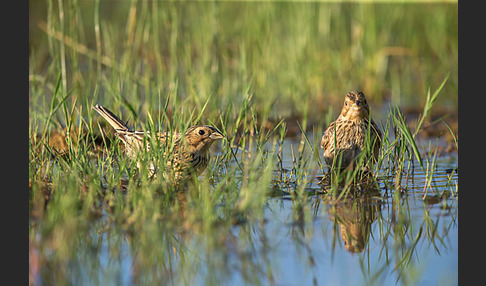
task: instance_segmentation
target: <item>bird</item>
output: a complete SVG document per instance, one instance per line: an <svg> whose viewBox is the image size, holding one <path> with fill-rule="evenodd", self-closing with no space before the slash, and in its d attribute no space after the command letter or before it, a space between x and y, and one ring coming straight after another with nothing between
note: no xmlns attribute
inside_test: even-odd
<svg viewBox="0 0 486 286"><path fill-rule="evenodd" d="M194 175L198 176L207 168L210 157L209 150L210 146L216 141L226 137L214 127L207 125L198 125L189 127L184 134L163 132L150 133L149 131L133 131L119 118L108 109L98 104L92 107L115 129L115 135L124 143L126 156L132 160L137 160L137 166L140 170L139 152L147 150L150 150L151 137L155 135L154 139L161 143L161 150L165 150L163 156L167 157L167 169L175 174L175 179L178 180ZM158 169L152 161L149 166L149 177L155 177ZM172 137L174 144L172 150L170 143ZM172 152L173 156L171 157L169 152Z"/></svg>
<svg viewBox="0 0 486 286"><path fill-rule="evenodd" d="M354 161L365 149L367 139L369 139L371 146L370 150L371 154L367 154L366 159L371 159L376 163L378 159L379 153L381 146L382 134L375 122L372 119L370 115L370 109L364 93L360 91L354 90L346 94L343 106L340 114L335 121L331 122L323 134L321 141L321 147L323 150L324 159L330 168L336 168L342 170L354 165ZM371 134L367 138L367 132Z"/></svg>

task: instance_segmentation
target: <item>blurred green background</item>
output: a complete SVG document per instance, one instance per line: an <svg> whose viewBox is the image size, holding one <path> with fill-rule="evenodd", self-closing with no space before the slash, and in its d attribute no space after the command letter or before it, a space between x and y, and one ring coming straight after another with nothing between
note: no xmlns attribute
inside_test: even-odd
<svg viewBox="0 0 486 286"><path fill-rule="evenodd" d="M329 113L336 116L348 91L358 89L364 91L374 107L391 100L404 108L421 109L428 88L435 89L449 73L449 79L434 107L457 113L458 87L458 3L359 3L229 2L101 1L63 1L29 1L29 55L30 109L31 115L48 111L59 77L63 96L69 94L68 103L78 105L74 110L84 116L91 105L98 103L108 106L116 112L128 104L143 118L147 112L156 112L167 100L169 112L199 111L210 96L208 106L204 112L206 118L217 122L220 112L235 117L247 94L251 93L253 107L256 113L272 120L306 117L312 123L323 124L325 115Z"/></svg>

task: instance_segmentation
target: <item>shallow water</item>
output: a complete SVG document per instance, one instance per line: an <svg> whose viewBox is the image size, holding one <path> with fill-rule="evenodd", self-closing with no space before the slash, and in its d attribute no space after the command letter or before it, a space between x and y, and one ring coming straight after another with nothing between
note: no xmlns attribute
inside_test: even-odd
<svg viewBox="0 0 486 286"><path fill-rule="evenodd" d="M43 265L35 280L41 284L69 281L73 284L127 285L132 284L246 285L250 284L281 285L389 285L397 284L428 285L458 285L458 208L457 185L458 174L453 169L457 167L457 153L451 153L438 158L432 188L427 190L427 198L422 200L426 176L420 168L414 168L413 177L402 183L403 192L394 192L380 179L380 189L358 198L335 201L330 195L324 194L316 183L317 179L311 177L306 191L312 193L304 204L300 204L284 191L269 198L263 213L263 219L235 223L230 229L217 227L211 230L210 236L202 230L183 230L162 224L154 230L145 228L126 230L110 223L110 214L104 211L99 218L77 224L76 235L58 236L67 240L54 250L41 254L35 248L31 252L31 260L41 255L39 264ZM299 141L287 140L283 150L283 169L292 169L292 150L298 150ZM315 169L314 175L320 177L323 172L316 165L306 166ZM36 222L31 222L30 232L37 233ZM435 194L447 193L443 199ZM32 237L41 237L41 232Z"/></svg>

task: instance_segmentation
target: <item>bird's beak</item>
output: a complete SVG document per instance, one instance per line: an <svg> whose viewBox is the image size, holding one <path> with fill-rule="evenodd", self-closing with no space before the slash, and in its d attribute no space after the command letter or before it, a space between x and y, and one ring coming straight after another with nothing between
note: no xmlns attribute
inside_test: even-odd
<svg viewBox="0 0 486 286"><path fill-rule="evenodd" d="M209 137L210 139L215 140L223 139L224 137L225 136L220 133L216 131L212 133L211 134Z"/></svg>

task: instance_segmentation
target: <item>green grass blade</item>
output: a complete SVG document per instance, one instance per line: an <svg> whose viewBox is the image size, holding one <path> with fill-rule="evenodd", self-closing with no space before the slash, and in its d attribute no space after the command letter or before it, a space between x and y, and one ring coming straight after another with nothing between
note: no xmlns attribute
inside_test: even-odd
<svg viewBox="0 0 486 286"><path fill-rule="evenodd" d="M449 73L444 79L440 86L436 89L432 95L431 97L430 93L430 89L428 90L425 104L422 116L420 118L414 133L413 136L414 137L418 134L425 119L428 115L432 107L437 99L440 92L449 78Z"/></svg>
<svg viewBox="0 0 486 286"><path fill-rule="evenodd" d="M406 124L403 115L400 110L396 105L394 108L394 112L392 117L396 125L406 140L412 148L414 154L422 169L422 171L424 167L422 158L415 141L413 135L412 135L410 130Z"/></svg>

